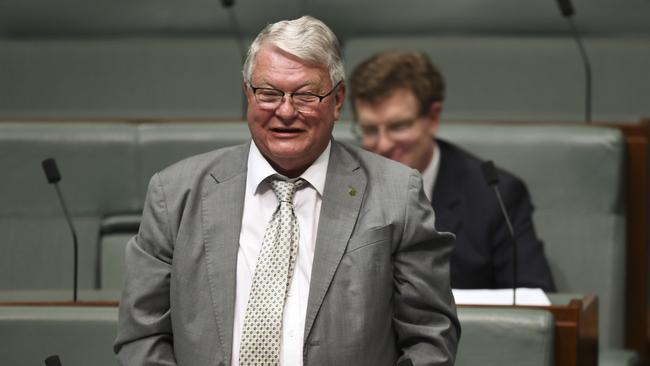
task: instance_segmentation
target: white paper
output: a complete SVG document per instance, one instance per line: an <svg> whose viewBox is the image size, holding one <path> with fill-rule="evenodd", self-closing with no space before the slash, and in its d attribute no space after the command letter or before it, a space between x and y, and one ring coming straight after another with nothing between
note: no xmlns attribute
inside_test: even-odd
<svg viewBox="0 0 650 366"><path fill-rule="evenodd" d="M463 305L513 305L513 289L480 289L476 290L456 289L452 289L456 304ZM517 288L516 293L516 305L543 306L548 306L552 304L542 289L538 288Z"/></svg>

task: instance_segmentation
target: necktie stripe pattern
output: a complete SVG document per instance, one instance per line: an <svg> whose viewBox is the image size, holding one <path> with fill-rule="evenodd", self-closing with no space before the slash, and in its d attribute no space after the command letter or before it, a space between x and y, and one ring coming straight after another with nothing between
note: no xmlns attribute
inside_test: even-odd
<svg viewBox="0 0 650 366"><path fill-rule="evenodd" d="M279 365L280 348L283 310L290 283L294 271L298 248L299 228L293 208L293 197L297 189L306 182L302 179L291 181L276 179L271 181L271 186L279 202L278 207L274 213L266 229L260 254L257 261L251 289L245 314L240 349L240 366L264 366Z"/></svg>

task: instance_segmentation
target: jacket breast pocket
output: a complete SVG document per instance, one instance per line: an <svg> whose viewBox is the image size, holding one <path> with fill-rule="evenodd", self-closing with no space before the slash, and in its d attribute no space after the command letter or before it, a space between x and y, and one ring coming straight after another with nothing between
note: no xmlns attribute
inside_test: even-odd
<svg viewBox="0 0 650 366"><path fill-rule="evenodd" d="M385 225L387 226L369 228L358 233L350 239L346 252L346 254L369 246L378 244L383 242L390 241L392 234L392 225Z"/></svg>

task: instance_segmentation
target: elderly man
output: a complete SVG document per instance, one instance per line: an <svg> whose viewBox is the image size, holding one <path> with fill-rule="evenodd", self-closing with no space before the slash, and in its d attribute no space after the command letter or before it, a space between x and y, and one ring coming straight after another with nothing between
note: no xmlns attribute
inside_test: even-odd
<svg viewBox="0 0 650 366"><path fill-rule="evenodd" d="M444 95L444 82L442 76L425 54L414 52L384 52L376 55L364 61L355 68L351 77L351 101L364 148L419 170L423 174L424 188L436 213L437 229L456 233L456 241L451 259L451 284L454 289L511 288L513 268L512 241L494 193L486 183L481 172L481 160L456 145L435 137L438 129ZM537 287L553 292L555 287L541 242L536 236L531 217L533 208L525 183L507 172L499 170L500 188L508 211L511 216L518 245L518 287Z"/></svg>
<svg viewBox="0 0 650 366"><path fill-rule="evenodd" d="M453 365L460 330L449 285L448 262L454 235L436 232L433 212L424 194L419 173L395 162L333 140L331 133L343 105L345 93L344 72L337 38L326 25L310 16L269 25L253 40L243 70L252 142L188 158L152 176L139 232L127 245L127 275L120 308L118 336L114 348L122 365L394 365L398 363L418 365Z"/></svg>

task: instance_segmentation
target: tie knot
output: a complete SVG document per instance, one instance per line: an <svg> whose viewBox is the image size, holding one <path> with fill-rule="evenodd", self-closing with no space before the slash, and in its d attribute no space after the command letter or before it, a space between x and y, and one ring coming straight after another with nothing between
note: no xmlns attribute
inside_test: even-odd
<svg viewBox="0 0 650 366"><path fill-rule="evenodd" d="M294 180L287 180L275 179L271 181L271 186L273 191L280 202L284 202L293 203L293 197L297 189L302 186L306 182L301 178Z"/></svg>

